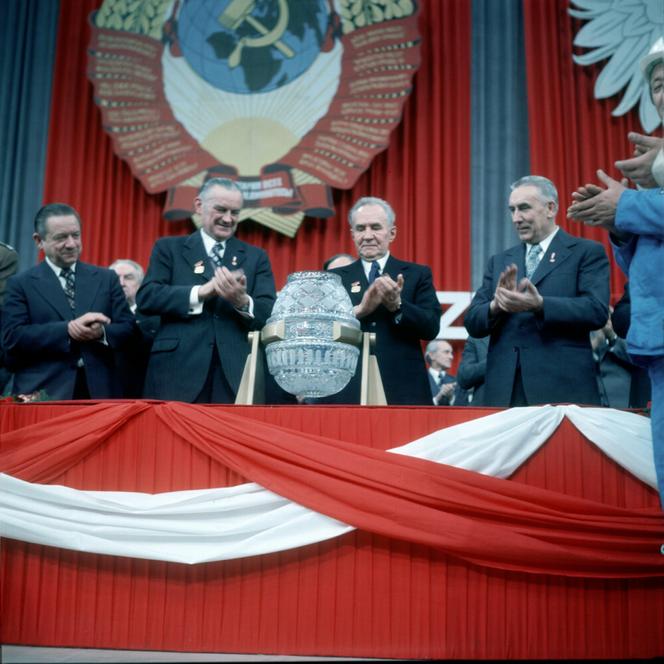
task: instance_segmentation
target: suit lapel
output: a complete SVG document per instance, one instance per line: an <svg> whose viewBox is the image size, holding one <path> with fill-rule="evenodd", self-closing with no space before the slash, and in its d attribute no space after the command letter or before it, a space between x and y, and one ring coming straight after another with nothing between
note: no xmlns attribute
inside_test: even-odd
<svg viewBox="0 0 664 664"><path fill-rule="evenodd" d="M366 291L369 285L361 261L359 259L347 267L341 268L339 273L351 299L353 305L359 304L365 291Z"/></svg>
<svg viewBox="0 0 664 664"><path fill-rule="evenodd" d="M505 270L510 264L516 264L518 272L517 275L517 279L519 279L523 276L525 276L525 252L524 245L520 244L505 251L503 256L504 260L501 271Z"/></svg>
<svg viewBox="0 0 664 664"><path fill-rule="evenodd" d="M574 238L566 234L560 229L556 234L539 264L533 275L532 282L535 286L547 275L563 263L572 253L572 247L575 243Z"/></svg>
<svg viewBox="0 0 664 664"><path fill-rule="evenodd" d="M222 264L232 270L240 269L246 259L246 253L244 244L239 241L233 236L227 240L224 253Z"/></svg>
<svg viewBox="0 0 664 664"><path fill-rule="evenodd" d="M193 279L203 284L213 277L213 269L211 261L205 250L205 246L202 239L200 230L188 236L184 245L183 254L183 258L190 268L192 273ZM199 271L202 265L204 271Z"/></svg>
<svg viewBox="0 0 664 664"><path fill-rule="evenodd" d="M37 269L32 275L33 286L38 296L39 296L60 315L63 320L72 320L72 312L59 279L44 259Z"/></svg>
<svg viewBox="0 0 664 664"><path fill-rule="evenodd" d="M86 312L94 310L93 304L100 286L100 281L94 277L95 269L79 261L76 267L75 276L75 315L79 316Z"/></svg>

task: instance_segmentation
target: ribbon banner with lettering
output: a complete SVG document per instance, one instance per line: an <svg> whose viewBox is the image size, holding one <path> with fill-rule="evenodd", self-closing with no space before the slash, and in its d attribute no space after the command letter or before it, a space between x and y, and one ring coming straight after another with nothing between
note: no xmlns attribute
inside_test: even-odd
<svg viewBox="0 0 664 664"><path fill-rule="evenodd" d="M420 59L415 0L146 0L142 2L106 0L93 15L88 75L117 155L125 160L150 194L168 190L165 217L172 219L188 218L193 212L193 194L208 177L223 176L236 180L246 196L244 215L293 238L304 216L328 217L333 214L331 187L349 189L369 166L374 156L387 147L391 132L399 122Z"/></svg>

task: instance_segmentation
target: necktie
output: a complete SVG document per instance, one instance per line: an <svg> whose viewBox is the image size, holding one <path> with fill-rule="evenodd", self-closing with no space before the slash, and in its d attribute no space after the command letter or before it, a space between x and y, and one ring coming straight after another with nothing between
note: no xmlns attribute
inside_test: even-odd
<svg viewBox="0 0 664 664"><path fill-rule="evenodd" d="M535 271L539 263L542 252L542 247L538 244L533 244L530 248L526 257L525 265L526 269L526 276L530 279Z"/></svg>
<svg viewBox="0 0 664 664"><path fill-rule="evenodd" d="M75 275L71 268L67 267L61 269L60 275L65 281L64 291L70 306L73 311L75 307Z"/></svg>
<svg viewBox="0 0 664 664"><path fill-rule="evenodd" d="M373 261L370 270L369 274L368 279L369 284L372 284L379 275L380 277L380 267L377 261Z"/></svg>
<svg viewBox="0 0 664 664"><path fill-rule="evenodd" d="M223 254L224 248L224 244L220 242L216 242L212 249L211 258L215 267L221 267L222 265Z"/></svg>
<svg viewBox="0 0 664 664"><path fill-rule="evenodd" d="M441 371L438 375L438 387L440 388L443 386L444 382L445 373Z"/></svg>

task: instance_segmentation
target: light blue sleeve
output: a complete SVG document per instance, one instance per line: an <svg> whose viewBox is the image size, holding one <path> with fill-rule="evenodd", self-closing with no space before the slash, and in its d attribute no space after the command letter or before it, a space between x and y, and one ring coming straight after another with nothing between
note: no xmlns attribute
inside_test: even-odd
<svg viewBox="0 0 664 664"><path fill-rule="evenodd" d="M616 228L621 231L638 235L653 235L664 239L664 188L643 190L625 190L619 200L615 220Z"/></svg>

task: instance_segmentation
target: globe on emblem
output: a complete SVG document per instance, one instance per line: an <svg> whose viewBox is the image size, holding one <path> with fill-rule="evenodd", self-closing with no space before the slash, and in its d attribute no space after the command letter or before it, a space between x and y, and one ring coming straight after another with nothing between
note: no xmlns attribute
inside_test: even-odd
<svg viewBox="0 0 664 664"><path fill-rule="evenodd" d="M308 271L292 273L277 298L272 313L261 335L266 347L267 366L277 383L287 392L302 398L314 398L332 395L342 390L348 383L356 371L362 334L359 323L352 313L353 306L339 276L328 272Z"/></svg>

